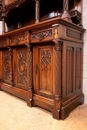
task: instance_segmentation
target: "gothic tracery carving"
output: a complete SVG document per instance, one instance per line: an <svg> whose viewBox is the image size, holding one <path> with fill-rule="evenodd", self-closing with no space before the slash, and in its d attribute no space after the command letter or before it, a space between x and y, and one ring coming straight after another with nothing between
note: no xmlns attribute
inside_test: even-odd
<svg viewBox="0 0 87 130"><path fill-rule="evenodd" d="M32 40L37 39L40 41L47 37L52 37L52 30L49 30L45 31L36 33L32 33L31 36Z"/></svg>
<svg viewBox="0 0 87 130"><path fill-rule="evenodd" d="M27 64L26 57L27 53L24 51L25 52L21 51L17 53L18 63L18 83L20 83L26 85L27 85Z"/></svg>

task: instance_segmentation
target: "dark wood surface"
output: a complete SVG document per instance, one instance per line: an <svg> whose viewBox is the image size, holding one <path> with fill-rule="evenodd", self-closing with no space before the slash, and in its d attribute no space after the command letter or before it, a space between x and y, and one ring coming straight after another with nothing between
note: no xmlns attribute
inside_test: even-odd
<svg viewBox="0 0 87 130"><path fill-rule="evenodd" d="M63 19L59 17L55 17L50 19L46 19L39 21L39 17L37 15L36 17L38 22L7 32L1 35L0 36L0 89L10 93L16 96L25 100L26 100L27 104L29 107L38 106L43 108L52 112L54 118L57 119L65 119L73 109L84 102L84 96L82 92L82 66L83 56L82 58L83 52L83 34L85 30L84 28L73 23L69 21ZM45 4L43 1L41 2ZM10 17L9 22L11 18L12 17ZM38 7L37 5L36 8Z"/></svg>

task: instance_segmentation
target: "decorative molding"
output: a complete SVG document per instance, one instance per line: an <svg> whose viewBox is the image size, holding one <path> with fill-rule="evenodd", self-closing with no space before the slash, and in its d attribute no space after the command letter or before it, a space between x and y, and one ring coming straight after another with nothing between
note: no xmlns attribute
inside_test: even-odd
<svg viewBox="0 0 87 130"><path fill-rule="evenodd" d="M31 35L31 39L34 40L36 39L40 41L44 39L44 38L51 37L52 37L52 30L50 30L52 29L48 30L36 33L32 33Z"/></svg>
<svg viewBox="0 0 87 130"><path fill-rule="evenodd" d="M82 38L82 34L79 32L77 32L71 29L67 28L66 30L66 34L69 38L70 37L81 40Z"/></svg>

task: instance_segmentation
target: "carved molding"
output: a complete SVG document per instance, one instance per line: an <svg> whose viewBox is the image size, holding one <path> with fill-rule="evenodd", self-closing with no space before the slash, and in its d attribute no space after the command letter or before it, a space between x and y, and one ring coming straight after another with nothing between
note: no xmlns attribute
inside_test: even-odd
<svg viewBox="0 0 87 130"><path fill-rule="evenodd" d="M52 37L52 30L50 30L52 29L48 30L36 33L32 33L31 36L31 40L35 40L36 39L40 41L44 39L44 38L51 37Z"/></svg>

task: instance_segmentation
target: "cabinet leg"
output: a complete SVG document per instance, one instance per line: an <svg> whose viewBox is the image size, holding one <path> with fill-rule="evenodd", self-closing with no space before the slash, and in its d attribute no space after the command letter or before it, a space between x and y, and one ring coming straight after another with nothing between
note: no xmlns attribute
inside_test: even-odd
<svg viewBox="0 0 87 130"><path fill-rule="evenodd" d="M34 106L33 105L33 91L32 90L28 90L27 93L27 105L30 107Z"/></svg>
<svg viewBox="0 0 87 130"><path fill-rule="evenodd" d="M61 101L59 100L55 100L54 105L53 118L57 119L58 121L60 119L61 115L60 116L61 112L60 110L61 108Z"/></svg>

